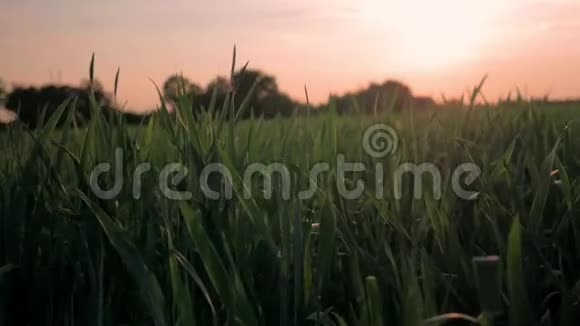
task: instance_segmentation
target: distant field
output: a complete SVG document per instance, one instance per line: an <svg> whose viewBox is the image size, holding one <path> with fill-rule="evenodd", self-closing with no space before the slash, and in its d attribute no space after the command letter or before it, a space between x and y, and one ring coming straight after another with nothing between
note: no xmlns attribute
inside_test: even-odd
<svg viewBox="0 0 580 326"><path fill-rule="evenodd" d="M145 126L128 126L96 116L83 129L56 128L57 116L41 129L30 131L18 125L0 131L0 294L6 325L374 325L419 325L428 319L437 324L449 318L477 318L486 325L494 315L496 325L565 325L580 319L580 153L579 106L522 103L511 105L382 114L378 116L340 115L330 112L284 119L238 121L212 118L179 109L175 115L160 110ZM125 176L119 192L107 200L91 186L91 173L102 162L109 162ZM189 192L191 198L173 200L159 184L168 163L179 163L188 168L187 175L168 187L171 194ZM286 168L291 179L288 192L282 173L244 183L244 173L257 162L259 171L274 163ZM455 168L464 164L480 168L478 177L460 187L469 194L462 199L453 185ZM427 163L439 173L440 179L407 174L398 179L401 165ZM500 264L478 265L476 273L472 257L499 255ZM365 139L371 126L391 127L385 138ZM102 173L98 185L104 189L114 188L114 174ZM342 173L341 161L362 164L364 171ZM349 191L363 183L365 190L356 196L346 196L339 182ZM311 176L314 166L327 162L328 170ZM216 169L203 180L203 170L211 163ZM122 153L121 165L115 164L116 148ZM203 181L218 198L209 199ZM148 170L139 174L141 163L151 163ZM228 193L228 178L223 169L231 174L231 197ZM309 197L300 193L315 184ZM266 199L270 180L273 195Z"/></svg>

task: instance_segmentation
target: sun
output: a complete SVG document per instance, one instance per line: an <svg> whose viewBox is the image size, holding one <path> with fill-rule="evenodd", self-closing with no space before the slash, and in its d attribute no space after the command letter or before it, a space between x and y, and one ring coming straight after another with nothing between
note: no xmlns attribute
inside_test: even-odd
<svg viewBox="0 0 580 326"><path fill-rule="evenodd" d="M485 27L477 22L464 16L454 17L453 12L442 11L439 7L437 11L426 10L414 13L413 21L401 22L402 27L399 31L399 41L401 56L406 64L416 67L432 68L443 67L467 61L475 58L488 37Z"/></svg>
<svg viewBox="0 0 580 326"><path fill-rule="evenodd" d="M392 2L381 0L367 0L363 18L374 28L384 35L388 42L382 46L384 50L394 52L392 56L397 60L397 64L404 68L422 70L443 69L453 65L465 63L478 58L482 51L486 50L486 46L496 37L493 24L501 10L501 4L493 1L484 2L447 0L429 1L412 0Z"/></svg>

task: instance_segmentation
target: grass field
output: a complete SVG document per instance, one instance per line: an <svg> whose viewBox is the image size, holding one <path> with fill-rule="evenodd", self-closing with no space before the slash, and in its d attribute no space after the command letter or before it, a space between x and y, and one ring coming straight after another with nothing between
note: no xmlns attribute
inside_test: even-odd
<svg viewBox="0 0 580 326"><path fill-rule="evenodd" d="M121 121L106 121L96 108L88 126L81 128L55 128L60 118L72 119L70 105L64 105L43 128L31 131L17 124L0 133L0 316L7 325L399 325L441 324L451 318L456 324L509 325L569 325L580 319L580 222L578 218L580 193L580 133L574 120L580 107L552 107L548 104L521 102L510 105L428 111L339 116L331 111L286 119L237 121L204 114L199 117L180 107L173 115L162 109L141 127L128 127ZM282 198L282 178L273 177L273 196L267 199L259 182L250 184L252 196L245 196L243 173L254 162L283 164L291 172L292 186L289 199ZM90 188L90 174L100 162L114 163L116 149L122 149L123 190L112 199L101 199ZM395 170L404 162L432 163L441 170L441 198L436 198L432 180L425 177L420 198L414 198L415 179L406 175L399 189L402 198L395 196ZM200 188L200 173L209 163L220 163L232 173L233 198L209 199ZM390 125L398 135L397 151L375 159L361 146L366 128L379 123ZM188 167L188 175L172 188L192 192L189 200L173 200L165 197L158 184L163 167L176 161ZM451 172L462 163L475 163L482 173L467 189L476 193L468 200L457 197L451 186ZM367 187L358 198L345 199L337 188L339 153L348 161L364 163L365 171L345 174L345 184L351 189L359 179ZM308 187L313 165L328 162L331 171L319 175L315 195L300 200L298 192ZM151 170L143 174L140 199L134 199L134 172L140 163L151 163ZM213 173L207 182L214 191L223 187L225 178ZM489 259L487 264L473 264L474 257L499 255L499 266ZM113 173L100 177L100 185L109 189L113 183ZM384 168L382 179L373 167L378 163ZM222 111L221 103L212 105L214 112ZM385 194L377 200L377 190Z"/></svg>

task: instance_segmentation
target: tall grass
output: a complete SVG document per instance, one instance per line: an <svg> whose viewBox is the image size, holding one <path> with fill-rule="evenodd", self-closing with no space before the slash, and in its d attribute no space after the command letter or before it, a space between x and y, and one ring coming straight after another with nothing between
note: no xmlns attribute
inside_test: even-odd
<svg viewBox="0 0 580 326"><path fill-rule="evenodd" d="M32 131L17 123L0 134L0 320L7 325L381 325L415 325L457 318L484 323L477 284L481 281L471 261L474 256L498 255L503 263L499 281L487 284L501 292L496 325L567 325L579 319L580 227L578 220L580 140L576 125L569 122L579 108L551 111L527 102L510 108L474 107L459 110L363 116L340 116L332 112L284 119L237 121L231 95L225 103L212 102L206 113L193 114L190 99L183 95L174 112L169 112L164 101L149 121L136 128L127 126L121 116L106 119L95 102L88 126L55 128L63 117L72 126L75 100L65 102L43 127ZM413 198L413 179L405 179L400 200L394 197L392 185L396 166L406 162L435 162L443 172L444 184L449 184L450 171L461 163L472 162L481 166L483 174L471 188L480 194L473 201L460 200L447 185L438 201L428 192L420 199ZM289 200L283 199L278 178L272 198L264 198L261 187L253 187L251 199L244 196L243 173L252 162L283 163L290 168L296 186ZM384 199L376 200L375 169L347 176L347 183L362 179L368 186L363 196L355 200L342 199L336 188L336 156L343 153L348 161L384 165ZM113 164L116 148L123 149L124 186L120 195L110 201L97 198L89 186L91 170L102 161ZM396 126L401 141L398 153L381 159L373 159L363 152L360 141L365 127L378 122ZM233 173L233 199L211 200L198 187L200 172L208 163L221 163ZM181 162L189 168L187 178L174 188L191 190L192 200L174 202L159 192L158 179L161 169L170 162ZM316 162L329 162L331 171L320 176L315 197L300 201L296 193L310 185L309 171ZM141 198L133 198L133 172L142 162L151 162L151 170L143 175ZM224 181L217 174L210 178L211 189L220 189ZM101 179L102 186L112 186L113 177Z"/></svg>

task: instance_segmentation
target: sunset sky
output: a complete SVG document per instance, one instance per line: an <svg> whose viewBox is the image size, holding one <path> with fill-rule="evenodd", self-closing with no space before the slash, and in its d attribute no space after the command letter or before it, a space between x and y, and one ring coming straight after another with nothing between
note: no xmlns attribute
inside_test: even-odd
<svg viewBox="0 0 580 326"><path fill-rule="evenodd" d="M243 0L184 1L114 0L87 1L69 0L0 0L0 77L9 84L23 85L56 82L76 84L88 76L88 65L92 51L96 53L96 76L111 90L116 68L121 67L120 95L132 109L155 108L156 94L149 78L161 84L168 75L179 71L202 86L218 74L226 75L229 71L233 44L238 46L238 62L250 61L250 67L261 69L276 76L280 88L298 100L303 100L303 85L307 84L311 99L317 102L325 100L330 93L339 93L364 87L371 81L380 81L390 78L400 79L410 85L416 94L430 95L439 100L441 92L453 98L475 84L487 73L490 79L483 92L492 100L519 86L532 96L580 97L580 2L569 0L329 0Z"/></svg>

